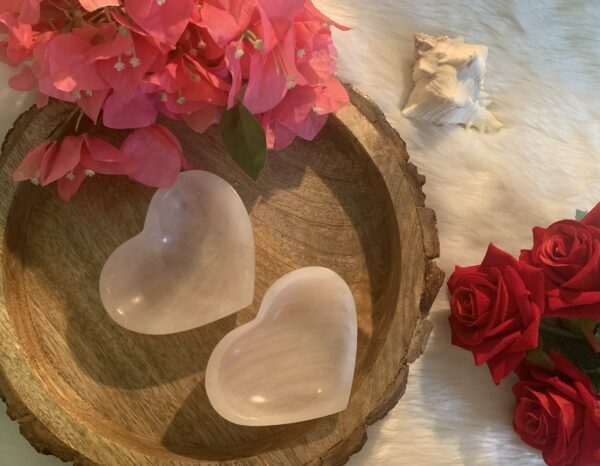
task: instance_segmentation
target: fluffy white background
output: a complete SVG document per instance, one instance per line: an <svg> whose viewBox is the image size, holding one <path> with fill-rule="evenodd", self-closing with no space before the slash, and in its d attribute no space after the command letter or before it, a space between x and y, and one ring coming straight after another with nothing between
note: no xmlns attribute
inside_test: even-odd
<svg viewBox="0 0 600 466"><path fill-rule="evenodd" d="M600 0L418 0L319 0L318 5L337 20L355 29L337 36L341 56L340 77L355 84L376 101L406 141L413 161L427 177L427 204L437 212L442 249L441 266L449 275L455 264L469 265L480 261L490 240L514 254L530 243L530 229L533 224L545 225L562 217L572 217L576 208L590 209L600 198ZM474 368L469 353L450 347L447 298L444 289L432 309L432 319L436 326L425 356L412 366L406 395L386 419L370 428L368 444L350 461L351 466L442 465L515 465L528 466L542 464L538 453L522 445L511 427L513 401L509 381L495 388L485 368ZM492 135L457 128L445 129L413 123L401 117L400 110L411 90L412 34L417 32L462 34L470 42L487 44L490 50L486 85L495 103L490 107L505 125L503 132ZM16 426L3 415L0 419L0 465L27 466L58 464L56 459L40 457L19 437ZM27 103L5 89L0 94L1 107L0 132L5 131ZM9 72L2 67L2 82Z"/></svg>

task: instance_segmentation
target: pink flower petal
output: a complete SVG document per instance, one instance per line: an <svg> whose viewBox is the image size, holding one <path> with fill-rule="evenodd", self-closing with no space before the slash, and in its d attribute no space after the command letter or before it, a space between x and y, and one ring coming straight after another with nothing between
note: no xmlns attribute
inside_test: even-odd
<svg viewBox="0 0 600 466"><path fill-rule="evenodd" d="M265 11L269 18L284 18L291 21L298 13L302 8L306 2L306 0L257 0L257 4Z"/></svg>
<svg viewBox="0 0 600 466"><path fill-rule="evenodd" d="M236 98L241 88L242 82L242 73L240 59L235 56L237 49L243 45L241 41L234 42L226 48L225 55L225 59L228 67L231 73L232 79L231 90L230 88L228 99L228 108L231 108L236 105Z"/></svg>
<svg viewBox="0 0 600 466"><path fill-rule="evenodd" d="M183 119L195 132L202 133L212 125L218 121L221 113L221 108L216 106L206 105L205 108L189 114L182 114Z"/></svg>
<svg viewBox="0 0 600 466"><path fill-rule="evenodd" d="M41 92L39 92L36 97L35 102L37 108L41 108L45 107L48 103L49 99L49 96Z"/></svg>
<svg viewBox="0 0 600 466"><path fill-rule="evenodd" d="M58 147L58 151L47 151L43 158L40 169L40 185L46 186L71 172L79 163L81 154L81 147L83 143L83 137L79 136L66 136Z"/></svg>
<svg viewBox="0 0 600 466"><path fill-rule="evenodd" d="M30 24L32 25L38 23L40 16L40 4L41 0L24 0L21 2L21 6L18 20L22 23Z"/></svg>
<svg viewBox="0 0 600 466"><path fill-rule="evenodd" d="M81 97L78 101L78 105L81 107L84 112L95 124L97 121L98 116L103 105L109 92L109 88L104 90L92 91L82 93Z"/></svg>
<svg viewBox="0 0 600 466"><path fill-rule="evenodd" d="M87 54L92 45L88 42L74 33L57 35L50 43L48 47L48 56L50 76L55 87L60 90L66 92L71 92L77 89L82 90L95 90L104 89L109 87L99 74L95 64L89 60Z"/></svg>
<svg viewBox="0 0 600 466"><path fill-rule="evenodd" d="M263 113L275 107L284 97L288 90L288 82L286 76L282 73L278 71L278 65L275 63L273 54L264 55L254 54L251 60L249 81L246 90L243 102L250 112L254 114Z"/></svg>
<svg viewBox="0 0 600 466"><path fill-rule="evenodd" d="M166 0L159 2L156 0L125 0L124 5L127 12L132 19L147 32L162 43L174 46L187 26L192 16L192 10L197 7L194 0Z"/></svg>
<svg viewBox="0 0 600 466"><path fill-rule="evenodd" d="M104 105L103 122L107 127L119 129L140 128L152 125L155 121L158 113L155 96L143 93L139 89L132 93L115 91L109 96Z"/></svg>
<svg viewBox="0 0 600 466"><path fill-rule="evenodd" d="M118 149L106 141L86 134L84 138L87 150L82 153L81 165L87 169L94 171L96 173L111 175L128 175L137 169L137 162L130 160Z"/></svg>
<svg viewBox="0 0 600 466"><path fill-rule="evenodd" d="M84 9L88 11L93 11L97 9L112 6L119 6L119 0L79 0L79 2Z"/></svg>
<svg viewBox="0 0 600 466"><path fill-rule="evenodd" d="M5 44L5 50L6 60L16 64L29 57L33 44L33 31L31 25L19 22L14 13L7 12L0 15L0 33L6 33L8 38Z"/></svg>
<svg viewBox="0 0 600 466"><path fill-rule="evenodd" d="M316 108L316 103L322 90L322 87L301 86L291 90L283 101L274 111L274 118L281 124L294 133L306 140L312 140L322 128L326 121L327 117L323 112Z"/></svg>
<svg viewBox="0 0 600 466"><path fill-rule="evenodd" d="M174 183L181 169L182 153L181 147L174 136L163 126L155 124L146 128L139 129L131 133L122 144L121 150L127 158L138 163L138 167L134 172L129 174L130 178L146 185L154 187L168 187Z"/></svg>
<svg viewBox="0 0 600 466"><path fill-rule="evenodd" d="M73 169L72 176L60 178L57 182L57 189L60 196L67 203L77 191L80 187L86 176L84 169L80 164Z"/></svg>
<svg viewBox="0 0 600 466"><path fill-rule="evenodd" d="M174 134L169 130L165 127L161 125L155 125L158 132L160 132L165 139L176 148L179 153L180 153L181 163L184 170L188 170L193 168L193 164L187 160L188 159L184 156L183 149L180 142Z"/></svg>
<svg viewBox="0 0 600 466"><path fill-rule="evenodd" d="M13 181L38 180L41 166L44 155L48 152L57 152L57 144L53 141L46 141L36 146L28 152L21 163L17 168L13 174Z"/></svg>
<svg viewBox="0 0 600 466"><path fill-rule="evenodd" d="M136 34L133 37L133 48L135 51L135 56L138 60L136 66L132 65L133 56L115 57L110 59L97 62L98 69L101 75L106 81L110 83L113 89L121 91L133 92L140 84L144 76L155 62L160 53L158 49L142 37ZM114 66L119 62L124 64L124 68L120 70Z"/></svg>
<svg viewBox="0 0 600 466"><path fill-rule="evenodd" d="M284 126L277 122L274 122L273 126L274 140L272 147L273 150L279 151L284 149L288 147L292 143L296 136L296 134Z"/></svg>
<svg viewBox="0 0 600 466"><path fill-rule="evenodd" d="M31 67L26 66L17 74L11 77L8 82L11 88L20 91L27 91L31 90L35 88L37 84L37 78L33 73Z"/></svg>
<svg viewBox="0 0 600 466"><path fill-rule="evenodd" d="M94 31L94 36L98 35L104 38L105 42L90 47L87 52L87 56L90 62L111 58L123 54L129 54L133 46L133 36L127 29L121 28L122 33L114 26L109 24L105 24L102 30Z"/></svg>
<svg viewBox="0 0 600 466"><path fill-rule="evenodd" d="M249 78L244 98L244 105L254 114L263 113L274 108L284 97L289 89L306 83L295 67L296 54L295 43L295 36L293 28L289 28L273 50L267 54L253 54L251 60Z"/></svg>
<svg viewBox="0 0 600 466"><path fill-rule="evenodd" d="M305 0L257 0L263 31L263 52L268 53L281 41L291 27L293 19L302 8Z"/></svg>
<svg viewBox="0 0 600 466"><path fill-rule="evenodd" d="M248 27L252 16L256 9L256 5L255 0L205 0L202 6L201 13L201 17L210 34L218 45L224 46L231 41L238 38Z"/></svg>
<svg viewBox="0 0 600 466"><path fill-rule="evenodd" d="M320 113L332 113L344 107L349 104L349 97L345 88L337 78L330 76L326 82L323 89L316 102L316 107Z"/></svg>

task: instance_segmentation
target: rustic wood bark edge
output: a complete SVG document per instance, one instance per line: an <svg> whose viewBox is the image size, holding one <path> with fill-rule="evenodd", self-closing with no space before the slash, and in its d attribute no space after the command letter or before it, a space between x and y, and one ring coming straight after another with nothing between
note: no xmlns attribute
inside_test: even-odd
<svg viewBox="0 0 600 466"><path fill-rule="evenodd" d="M412 187L418 213L418 220L423 237L424 253L427 260L420 304L421 315L413 332L409 348L400 371L362 424L319 458L311 463L310 466L327 465L341 465L347 462L352 455L360 450L367 439L367 427L382 418L394 407L405 391L408 378L409 364L415 361L423 352L433 326L427 319L428 312L443 283L444 275L432 260L439 256L439 242L435 214L432 210L425 207L425 196L422 190L425 179L408 160L405 143L387 121L381 110L368 98L348 85L352 103L373 125L383 136L390 139L394 145L393 150ZM7 405L7 415L19 423L20 432L38 452L49 455L51 454L65 461L71 461L78 465L89 465L94 464L91 460L67 446L46 428L38 419L34 417L7 381L6 377L0 371L0 395ZM19 135L42 110L31 108L17 119L12 129L7 134L1 148L3 154L13 146ZM4 162L3 158L0 162L0 169Z"/></svg>

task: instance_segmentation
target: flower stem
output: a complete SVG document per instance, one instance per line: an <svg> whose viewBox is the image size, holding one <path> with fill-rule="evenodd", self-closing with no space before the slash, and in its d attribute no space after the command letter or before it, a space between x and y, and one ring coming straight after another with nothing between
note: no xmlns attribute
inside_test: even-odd
<svg viewBox="0 0 600 466"><path fill-rule="evenodd" d="M561 327L554 325L550 323L546 320L542 319L540 323L540 330L559 336L574 339L584 340L585 339L583 335L579 335L565 329Z"/></svg>
<svg viewBox="0 0 600 466"><path fill-rule="evenodd" d="M75 106L75 107L66 118L57 125L48 136L48 140L55 140L62 139L63 134L62 133L67 126L72 120L77 113L81 111L80 107Z"/></svg>

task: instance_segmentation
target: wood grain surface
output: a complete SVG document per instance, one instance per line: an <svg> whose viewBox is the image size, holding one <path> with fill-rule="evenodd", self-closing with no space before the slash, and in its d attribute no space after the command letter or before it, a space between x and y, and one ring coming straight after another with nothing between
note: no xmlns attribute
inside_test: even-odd
<svg viewBox="0 0 600 466"><path fill-rule="evenodd" d="M254 304L238 313L198 329L174 335L151 336L132 333L116 325L103 310L97 291L100 270L114 248L140 231L153 190L122 178L97 176L86 181L71 203L63 204L53 188L42 189L26 182L17 185L9 178L24 154L34 145L44 140L70 107L57 101L42 110L30 109L16 123L5 142L0 163L0 221L2 278L0 285L0 387L11 417L19 422L23 434L37 450L80 464L131 465L233 464L238 465L342 465L366 441L366 426L383 417L399 400L407 383L408 367L423 351L431 328L426 316L444 277L432 261L440 253L434 212L424 207L423 178L409 161L404 143L372 102L350 88L352 104L335 115L314 142L297 141L284 152L271 154L267 166L257 183L245 176L225 154L215 127L200 136L177 122L164 121L178 136L187 155L197 167L219 174L236 188L251 215L256 243L256 288ZM359 329L357 364L349 408L337 415L292 425L259 428L234 425L219 417L209 404L204 387L204 369L213 348L228 331L254 318L266 289L285 273L310 264L333 268L351 287L357 306ZM99 136L112 141L123 140L125 132L99 129Z"/></svg>

